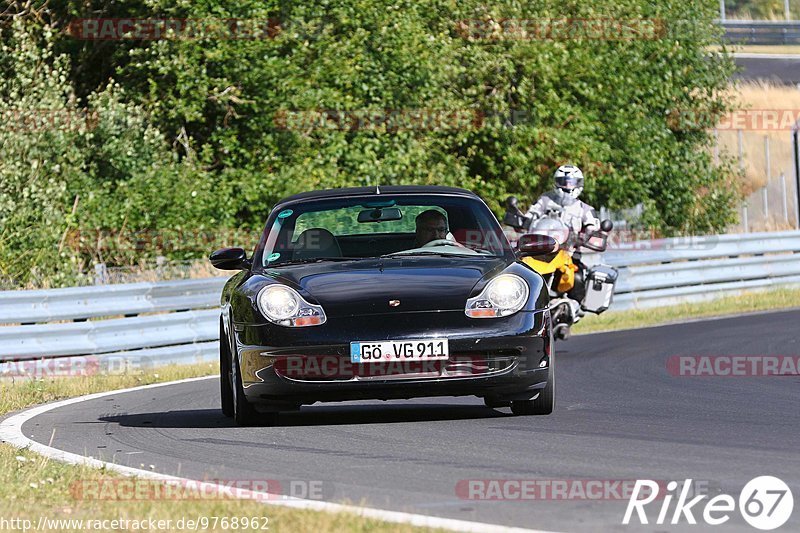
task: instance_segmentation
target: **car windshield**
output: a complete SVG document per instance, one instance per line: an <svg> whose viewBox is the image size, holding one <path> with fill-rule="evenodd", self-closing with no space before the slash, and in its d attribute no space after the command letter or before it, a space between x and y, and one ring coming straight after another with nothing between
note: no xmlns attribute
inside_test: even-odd
<svg viewBox="0 0 800 533"><path fill-rule="evenodd" d="M508 243L491 211L476 198L429 195L375 196L342 198L297 203L272 214L257 253L261 266L275 266L280 264L401 256L452 256L499 257L512 253Z"/></svg>

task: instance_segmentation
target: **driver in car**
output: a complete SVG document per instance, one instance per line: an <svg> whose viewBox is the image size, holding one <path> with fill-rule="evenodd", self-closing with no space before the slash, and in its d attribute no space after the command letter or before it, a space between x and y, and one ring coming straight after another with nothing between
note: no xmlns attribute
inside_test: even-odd
<svg viewBox="0 0 800 533"><path fill-rule="evenodd" d="M416 226L416 247L424 247L426 244L435 240L446 239L448 236L448 226L444 214L437 210L431 209L423 212L417 216L415 220Z"/></svg>

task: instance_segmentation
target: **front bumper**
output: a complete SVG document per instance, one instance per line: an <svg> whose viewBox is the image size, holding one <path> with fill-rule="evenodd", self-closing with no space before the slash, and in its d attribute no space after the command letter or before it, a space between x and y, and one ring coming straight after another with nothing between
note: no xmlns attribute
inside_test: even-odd
<svg viewBox="0 0 800 533"><path fill-rule="evenodd" d="M394 399L418 397L474 395L513 399L533 398L547 384L552 355L552 346L549 315L546 311L522 311L512 316L498 319L470 319L460 312L392 314L390 318L380 315L330 320L322 326L306 328L287 328L270 324L234 324L234 330L245 395L249 401L263 407L308 404L320 401L336 401L362 399ZM350 364L350 341L426 339L424 338L448 338L451 359L440 361Z"/></svg>

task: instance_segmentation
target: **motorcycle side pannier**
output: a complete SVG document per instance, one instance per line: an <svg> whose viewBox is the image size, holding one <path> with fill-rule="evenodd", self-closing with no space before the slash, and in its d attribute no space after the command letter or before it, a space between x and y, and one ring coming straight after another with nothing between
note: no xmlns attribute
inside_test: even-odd
<svg viewBox="0 0 800 533"><path fill-rule="evenodd" d="M611 303L615 284L618 277L618 273L616 269L607 266L599 265L591 268L587 273L585 280L585 296L581 306L584 311L590 312L598 314L607 310Z"/></svg>

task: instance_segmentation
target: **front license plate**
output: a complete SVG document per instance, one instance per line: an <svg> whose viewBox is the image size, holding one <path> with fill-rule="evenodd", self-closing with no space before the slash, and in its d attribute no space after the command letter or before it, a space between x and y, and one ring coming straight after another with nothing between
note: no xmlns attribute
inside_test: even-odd
<svg viewBox="0 0 800 533"><path fill-rule="evenodd" d="M448 339L426 339L424 340L396 341L353 341L350 345L351 362L356 363L422 360L446 360L449 356Z"/></svg>

